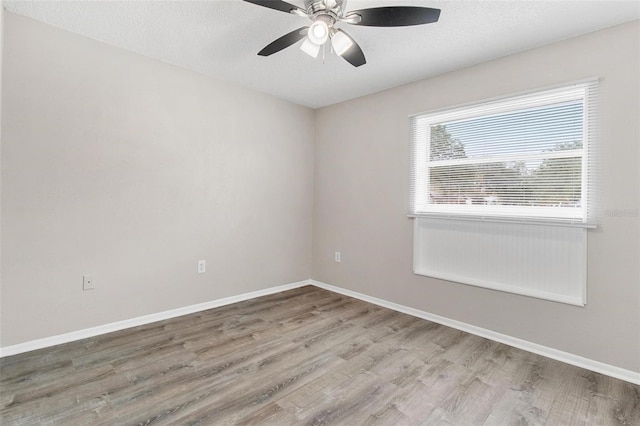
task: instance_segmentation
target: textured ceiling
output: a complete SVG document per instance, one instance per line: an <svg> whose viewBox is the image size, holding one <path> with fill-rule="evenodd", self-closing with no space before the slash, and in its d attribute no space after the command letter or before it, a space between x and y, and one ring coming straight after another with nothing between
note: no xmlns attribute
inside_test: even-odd
<svg viewBox="0 0 640 426"><path fill-rule="evenodd" d="M4 0L6 10L116 46L172 64L314 108L336 103L481 62L640 18L640 1L442 1L420 0L348 0L346 10L393 5L425 6L442 9L439 23L413 27L391 28L366 27L341 24L362 47L368 63L356 69L339 57L327 55L325 60L311 58L299 50L299 43L269 57L260 57L255 54L276 38L310 22L305 18L287 14L237 0L185 1L26 1ZM303 0L290 0L294 5L303 6Z"/></svg>

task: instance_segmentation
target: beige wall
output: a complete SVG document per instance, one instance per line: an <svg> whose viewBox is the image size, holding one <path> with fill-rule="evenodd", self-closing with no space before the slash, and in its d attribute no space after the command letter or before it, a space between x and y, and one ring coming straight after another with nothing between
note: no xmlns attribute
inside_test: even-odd
<svg viewBox="0 0 640 426"><path fill-rule="evenodd" d="M314 112L276 99L222 83L7 13L4 42L2 117L2 280L0 290L0 347L286 283L312 278L631 370L640 372L640 225L638 216L603 215L597 231L590 231L588 306L581 308L415 276L411 273L412 221L406 217L408 197L407 115L594 76L602 77L602 175L599 210L637 211L640 207L639 172L640 59L639 24L635 22L419 82ZM98 289L86 292L80 290L84 273L95 274ZM196 259L207 259L208 273L195 274ZM343 253L342 264L332 262L336 249Z"/></svg>
<svg viewBox="0 0 640 426"><path fill-rule="evenodd" d="M2 99L2 69L3 47L4 21L4 9L3 0L0 0L0 100ZM0 101L0 165L1 163L2 129L1 122L2 124L2 102ZM2 239L2 225L1 223L2 201L1 192L2 194L1 175L0 178L0 242ZM2 277L2 266L0 261L0 320L2 316L2 293L1 289ZM0 259L2 258L1 243L0 245ZM0 340L1 338L1 323L0 325Z"/></svg>
<svg viewBox="0 0 640 426"><path fill-rule="evenodd" d="M312 277L317 280L405 305L640 373L640 298L639 267L640 249L639 196L640 96L640 29L638 21L482 64L319 110L316 120L314 226ZM601 76L602 123L601 148L602 171L599 198L602 214L599 229L589 232L588 305L582 308L417 276L412 273L412 220L406 217L408 201L408 115L586 78ZM342 251L342 263L334 263L333 251ZM606 214L611 208L627 213L621 216Z"/></svg>
<svg viewBox="0 0 640 426"><path fill-rule="evenodd" d="M226 84L63 31L11 13L5 13L2 169L2 288L1 347L53 335L302 280L310 277L314 111ZM82 292L82 274L94 273L98 289ZM196 260L207 259L207 273L196 275Z"/></svg>

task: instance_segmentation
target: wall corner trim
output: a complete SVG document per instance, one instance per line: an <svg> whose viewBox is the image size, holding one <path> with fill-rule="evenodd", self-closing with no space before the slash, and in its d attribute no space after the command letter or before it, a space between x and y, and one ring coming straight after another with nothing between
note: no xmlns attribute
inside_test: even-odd
<svg viewBox="0 0 640 426"><path fill-rule="evenodd" d="M259 297L294 289L311 284L309 279L297 282L268 288L202 303L133 318L75 331L0 348L0 358L70 342L142 325L223 306Z"/></svg>
<svg viewBox="0 0 640 426"><path fill-rule="evenodd" d="M469 324L423 311L339 287L311 279L310 284L320 288L347 296L430 321L466 332L543 356L572 365L636 384L640 385L640 373L607 364L555 349Z"/></svg>

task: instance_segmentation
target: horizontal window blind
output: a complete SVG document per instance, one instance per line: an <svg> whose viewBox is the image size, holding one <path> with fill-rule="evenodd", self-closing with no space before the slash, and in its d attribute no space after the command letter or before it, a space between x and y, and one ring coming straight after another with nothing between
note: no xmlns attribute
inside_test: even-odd
<svg viewBox="0 0 640 426"><path fill-rule="evenodd" d="M417 216L425 215L515 220L595 227L594 192L595 159L594 142L596 129L597 81L592 80L563 87L460 107L445 111L416 115L410 118L411 169L410 174L410 214Z"/></svg>

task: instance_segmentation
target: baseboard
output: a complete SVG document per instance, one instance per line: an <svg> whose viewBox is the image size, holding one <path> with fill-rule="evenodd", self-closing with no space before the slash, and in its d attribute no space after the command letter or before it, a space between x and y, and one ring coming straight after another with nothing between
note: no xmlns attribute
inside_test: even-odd
<svg viewBox="0 0 640 426"><path fill-rule="evenodd" d="M231 304L300 287L311 284L308 280L282 285L207 302L147 315L103 325L80 330L0 348L0 357L4 357L75 341L108 333L172 318Z"/></svg>
<svg viewBox="0 0 640 426"><path fill-rule="evenodd" d="M358 299L390 309L437 323L524 350L572 365L583 368L632 383L640 385L640 373L607 364L555 349L503 334L469 324L423 311L339 287L317 281L311 280L311 284L317 287Z"/></svg>
<svg viewBox="0 0 640 426"><path fill-rule="evenodd" d="M75 341L129 328L206 310L305 286L311 285L381 306L390 309L427 320L534 353L572 365L583 368L636 384L640 385L640 373L628 370L534 343L455 320L437 315L353 291L314 280L306 280L282 285L207 302L125 320L36 340L0 348L0 357L4 357Z"/></svg>

